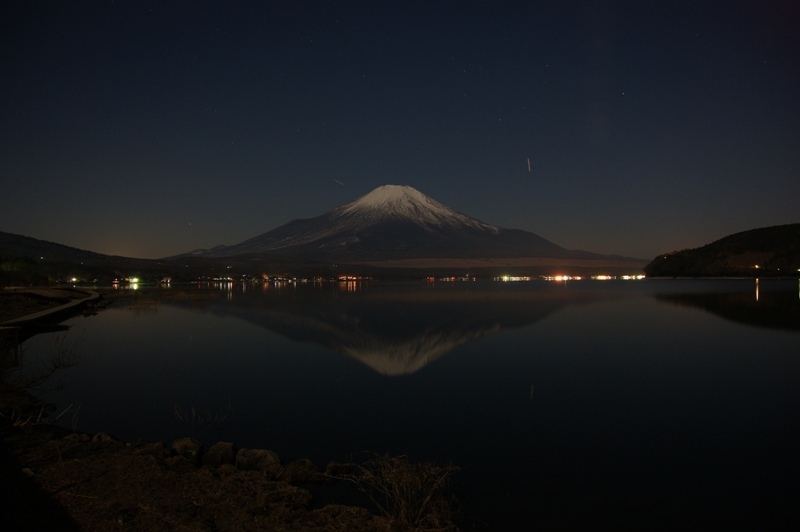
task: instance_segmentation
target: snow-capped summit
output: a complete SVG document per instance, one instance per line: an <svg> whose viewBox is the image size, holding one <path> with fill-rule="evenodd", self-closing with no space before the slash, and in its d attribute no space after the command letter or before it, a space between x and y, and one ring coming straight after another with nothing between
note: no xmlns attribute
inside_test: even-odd
<svg viewBox="0 0 800 532"><path fill-rule="evenodd" d="M268 232L233 246L216 248L208 251L204 256L215 257L226 257L275 253L320 261L357 262L415 258L499 258L522 257L587 258L598 255L565 249L531 232L497 227L460 213L409 186L384 185L355 200L314 218L295 220Z"/></svg>
<svg viewBox="0 0 800 532"><path fill-rule="evenodd" d="M449 210L447 207L433 200L412 187L403 185L383 185L362 196L354 201L340 207L336 210L351 211L365 209L394 209L403 205L420 204L429 204L438 209Z"/></svg>
<svg viewBox="0 0 800 532"><path fill-rule="evenodd" d="M443 204L429 197L412 187L400 185L385 185L377 188L352 202L334 209L331 214L336 217L350 217L358 219L363 222L392 219L402 219L411 221L421 226L450 226L465 225L488 231L497 232L498 228L457 212Z"/></svg>

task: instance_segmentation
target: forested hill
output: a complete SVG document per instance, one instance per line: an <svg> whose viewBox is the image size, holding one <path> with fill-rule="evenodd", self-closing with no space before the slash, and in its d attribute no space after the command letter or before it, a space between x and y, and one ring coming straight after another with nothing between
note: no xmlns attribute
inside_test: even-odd
<svg viewBox="0 0 800 532"><path fill-rule="evenodd" d="M667 277L686 276L690 277L713 276L731 276L754 277L797 276L800 272L800 223L755 229L734 234L698 248L669 253L658 256L644 268L648 277Z"/></svg>
<svg viewBox="0 0 800 532"><path fill-rule="evenodd" d="M156 270L161 267L157 261L106 255L34 238L0 231L0 286L13 285L39 285L74 277L85 281L97 278L109 281L124 272L131 275L146 271L154 271L154 277L162 273Z"/></svg>

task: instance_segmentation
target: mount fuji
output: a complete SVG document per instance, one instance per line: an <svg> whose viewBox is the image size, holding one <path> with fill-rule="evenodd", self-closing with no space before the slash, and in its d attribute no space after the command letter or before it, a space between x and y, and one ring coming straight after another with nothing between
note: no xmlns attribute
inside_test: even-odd
<svg viewBox="0 0 800 532"><path fill-rule="evenodd" d="M533 258L566 259L583 261L622 258L563 248L531 232L494 226L456 211L409 186L384 185L351 202L313 218L295 220L263 234L231 246L220 246L207 250L197 250L186 255L214 258L276 254L317 261L348 263L370 263L416 259L510 259Z"/></svg>

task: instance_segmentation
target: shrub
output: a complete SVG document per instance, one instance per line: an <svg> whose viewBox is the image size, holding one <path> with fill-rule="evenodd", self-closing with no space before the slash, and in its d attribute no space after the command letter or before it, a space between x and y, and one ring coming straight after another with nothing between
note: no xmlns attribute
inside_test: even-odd
<svg viewBox="0 0 800 532"><path fill-rule="evenodd" d="M446 493L450 477L459 469L454 466L441 466L428 462L416 463L410 462L406 456L375 455L362 465L358 466L352 474L345 475L341 478L354 482L360 490L367 495L385 517L391 520L393 530L457 530L453 521L453 507L455 499Z"/></svg>

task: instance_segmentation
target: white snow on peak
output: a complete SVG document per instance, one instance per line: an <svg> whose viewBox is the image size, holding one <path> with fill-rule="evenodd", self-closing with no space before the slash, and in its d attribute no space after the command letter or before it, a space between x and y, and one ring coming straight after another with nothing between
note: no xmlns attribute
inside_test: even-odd
<svg viewBox="0 0 800 532"><path fill-rule="evenodd" d="M410 186L398 185L385 185L377 188L353 202L353 206L366 207L381 208L389 204L393 204L406 201L420 203L424 203L432 200L417 190Z"/></svg>
<svg viewBox="0 0 800 532"><path fill-rule="evenodd" d="M399 218L407 219L424 226L429 225L441 226L454 225L466 225L484 230L497 231L496 227L457 212L420 192L413 187L397 185L385 185L379 187L359 198L334 210L333 214L340 216L347 216L368 219Z"/></svg>

